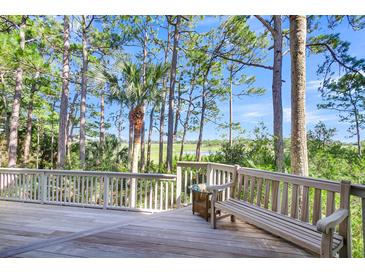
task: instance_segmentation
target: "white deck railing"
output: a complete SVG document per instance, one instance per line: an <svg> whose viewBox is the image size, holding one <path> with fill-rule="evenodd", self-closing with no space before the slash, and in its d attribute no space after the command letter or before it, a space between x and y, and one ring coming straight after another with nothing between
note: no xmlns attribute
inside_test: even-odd
<svg viewBox="0 0 365 274"><path fill-rule="evenodd" d="M0 168L0 199L5 200L11 200L40 203L92 207L108 209L120 209L143 210L152 212L170 210L177 206L177 195L182 193L177 190L176 176L165 174L144 174L109 172L83 171L47 170L25 169L14 168L10 169L4 168Z"/></svg>

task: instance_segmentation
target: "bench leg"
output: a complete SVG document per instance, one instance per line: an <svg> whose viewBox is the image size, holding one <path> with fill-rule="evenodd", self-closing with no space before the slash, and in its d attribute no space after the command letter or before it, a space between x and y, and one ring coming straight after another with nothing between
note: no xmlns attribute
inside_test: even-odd
<svg viewBox="0 0 365 274"><path fill-rule="evenodd" d="M217 196L217 191L213 190L211 201L211 226L214 230L216 227L216 209L215 204Z"/></svg>
<svg viewBox="0 0 365 274"><path fill-rule="evenodd" d="M231 222L235 222L236 220L235 216L233 215L230 216Z"/></svg>
<svg viewBox="0 0 365 274"><path fill-rule="evenodd" d="M332 258L333 256L332 252L333 236L333 231L332 229L328 232L330 233L323 233L322 236L321 244L320 257L323 258Z"/></svg>

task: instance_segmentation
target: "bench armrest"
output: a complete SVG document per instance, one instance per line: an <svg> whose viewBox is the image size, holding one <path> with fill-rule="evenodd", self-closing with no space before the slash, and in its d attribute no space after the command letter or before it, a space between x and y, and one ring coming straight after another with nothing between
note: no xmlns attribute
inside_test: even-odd
<svg viewBox="0 0 365 274"><path fill-rule="evenodd" d="M343 221L349 216L349 211L346 209L339 209L332 214L324 218L320 219L317 223L317 230L323 233L329 233L329 229L333 229Z"/></svg>
<svg viewBox="0 0 365 274"><path fill-rule="evenodd" d="M233 182L229 182L231 183L222 184L224 185L207 186L206 189L209 191L221 191L230 187L235 183Z"/></svg>

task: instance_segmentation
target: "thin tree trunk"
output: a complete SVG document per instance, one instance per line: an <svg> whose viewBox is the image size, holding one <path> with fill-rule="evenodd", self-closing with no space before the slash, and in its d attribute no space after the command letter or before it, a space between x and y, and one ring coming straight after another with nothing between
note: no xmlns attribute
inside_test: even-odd
<svg viewBox="0 0 365 274"><path fill-rule="evenodd" d="M39 169L39 161L40 145L40 133L39 120L37 120L37 144L36 159L36 169Z"/></svg>
<svg viewBox="0 0 365 274"><path fill-rule="evenodd" d="M231 65L229 71L230 69L229 83L230 81L230 92L229 109L230 113L229 124L229 143L231 147L232 145L232 136L233 118L233 65Z"/></svg>
<svg viewBox="0 0 365 274"><path fill-rule="evenodd" d="M16 71L15 87L14 102L13 100L12 113L10 123L10 130L9 141L8 152L9 158L8 163L8 167L16 167L17 161L18 137L19 120L20 114L20 110L21 98L23 86L23 69L20 65ZM24 21L19 27L20 47L21 51L24 51L25 45L25 30L24 32L25 25Z"/></svg>
<svg viewBox="0 0 365 274"><path fill-rule="evenodd" d="M160 112L160 116L159 137L159 171L161 172L163 167L164 159L163 161L164 147L164 136L165 114L165 107L167 96L167 84L169 79L168 75L168 71L163 78L162 89L162 99ZM167 63L168 55L170 44L170 26L171 25L167 24L167 43L164 54L164 65L168 64Z"/></svg>
<svg viewBox="0 0 365 274"><path fill-rule="evenodd" d="M305 109L306 77L306 16L290 16L290 43L291 65L291 172L298 175L304 176L308 176L308 159L307 150L306 127Z"/></svg>
<svg viewBox="0 0 365 274"><path fill-rule="evenodd" d="M62 79L63 83L62 84L62 92L61 97L59 127L58 142L57 165L57 169L63 169L65 164L65 160L67 139L68 130L66 129L68 121L67 119L68 113L69 80L70 66L69 62L70 48L70 30L69 17L64 15L64 22L63 45L63 58Z"/></svg>
<svg viewBox="0 0 365 274"><path fill-rule="evenodd" d="M102 156L103 152L103 148L105 141L105 129L104 112L105 103L104 100L104 92L102 91L100 95L100 122L99 137L99 141L100 153Z"/></svg>
<svg viewBox="0 0 365 274"><path fill-rule="evenodd" d="M193 91L195 87L194 81L193 79L191 86L189 97L189 103L185 119L184 123L180 150L179 161L182 161L183 156L184 146L186 135L188 129L189 121L192 110L193 101L192 100Z"/></svg>
<svg viewBox="0 0 365 274"><path fill-rule="evenodd" d="M78 98L79 94L79 93L76 92L73 98L72 102L70 106L70 111L67 115L67 119L66 125L67 123L66 130L66 148L67 154L68 164L71 165L71 148L73 136L74 123L72 121L74 118L74 114L76 106L76 102Z"/></svg>
<svg viewBox="0 0 365 274"><path fill-rule="evenodd" d="M142 80L144 85L146 85L146 77L147 61L147 57L148 51L147 53L148 34L146 30L145 32L143 44L143 58L142 62L143 66L142 76L143 78ZM143 122L141 130L141 152L140 171L141 169L142 173L145 168L145 121L143 118ZM146 109L147 107L148 109L148 104L144 103L143 107Z"/></svg>
<svg viewBox="0 0 365 274"><path fill-rule="evenodd" d="M174 134L173 132L174 138L174 142L176 141L177 135L178 126L180 117L181 105L181 79L179 80L178 89L178 95L176 111L174 126Z"/></svg>
<svg viewBox="0 0 365 274"><path fill-rule="evenodd" d="M134 129L132 115L133 107L131 107L131 109L129 113L129 130L128 147L128 162L130 166L130 169L132 169L132 165L133 151L133 143Z"/></svg>
<svg viewBox="0 0 365 274"><path fill-rule="evenodd" d="M172 58L170 75L170 79L169 102L168 123L167 158L166 162L167 164L167 172L171 172L172 168L173 154L173 141L174 119L174 96L175 90L176 74L178 49L179 35L179 27L181 20L181 16L177 16L175 26L173 47Z"/></svg>
<svg viewBox="0 0 365 274"><path fill-rule="evenodd" d="M159 135L159 170L162 171L163 166L164 162L163 158L164 150L164 134L165 114L165 105L167 97L166 88L166 80L164 80L163 90L161 106L160 112L160 116Z"/></svg>
<svg viewBox="0 0 365 274"><path fill-rule="evenodd" d="M55 99L52 105L51 123L51 153L51 169L55 168L54 167L54 115L53 115L55 108L56 102Z"/></svg>
<svg viewBox="0 0 365 274"><path fill-rule="evenodd" d="M80 145L80 165L81 169L85 169L85 163L86 141L86 106L87 84L88 61L87 39L86 20L86 16L82 16L82 62L83 60L82 69L82 80L81 93L80 116L80 141L79 139Z"/></svg>
<svg viewBox="0 0 365 274"><path fill-rule="evenodd" d="M362 156L361 143L360 129L359 118L358 112L356 107L355 106L355 111L354 111L356 131L357 144L358 156L360 157Z"/></svg>
<svg viewBox="0 0 365 274"><path fill-rule="evenodd" d="M154 113L156 105L155 104L151 110L149 120L149 127L148 136L147 153L147 172L149 171L151 164L151 151L152 139L153 125L153 121Z"/></svg>
<svg viewBox="0 0 365 274"><path fill-rule="evenodd" d="M34 96L36 89L36 82L35 82L38 77L38 72L35 77L35 81L32 84L30 92L30 99L28 107L27 115L26 132L24 143L23 165L25 167L28 165L31 146L32 127L33 123L33 116L32 118L33 112Z"/></svg>
<svg viewBox="0 0 365 274"><path fill-rule="evenodd" d="M162 99L160 112L160 116L159 137L159 171L161 172L163 167L164 159L163 161L164 145L164 135L165 115L165 107L167 96L167 84L169 79L168 74L167 72L166 74L163 78L162 89ZM164 62L165 66L167 64L168 54L170 43L170 38L169 23L167 26L167 44L165 50Z"/></svg>
<svg viewBox="0 0 365 274"><path fill-rule="evenodd" d="M196 161L200 161L201 159L201 149L203 136L203 132L205 123L205 119L206 103L206 95L207 97L206 90L206 86L205 88L206 82L206 76L204 79L202 94L202 106L200 122L199 135L197 144L196 149Z"/></svg>
<svg viewBox="0 0 365 274"><path fill-rule="evenodd" d="M275 160L276 168L277 172L284 172L284 153L283 130L283 121L282 98L282 41L283 37L282 35L281 16L274 16L274 28L275 32L273 33L274 41L274 52L273 75L272 89L273 111L274 120L273 123Z"/></svg>

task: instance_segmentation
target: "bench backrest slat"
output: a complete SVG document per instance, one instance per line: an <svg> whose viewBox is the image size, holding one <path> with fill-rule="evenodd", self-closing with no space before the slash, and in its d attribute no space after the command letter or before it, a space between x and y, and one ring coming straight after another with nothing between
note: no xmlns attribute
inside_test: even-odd
<svg viewBox="0 0 365 274"><path fill-rule="evenodd" d="M288 214L288 185L290 185L286 182L284 182L283 185L282 193L281 208L281 214L286 215Z"/></svg>
<svg viewBox="0 0 365 274"><path fill-rule="evenodd" d="M314 224L315 225L319 219L320 220L322 217L322 202L321 204L322 198L322 193L321 189L317 189L316 187L314 194L313 211L312 224Z"/></svg>
<svg viewBox="0 0 365 274"><path fill-rule="evenodd" d="M343 183L334 182L332 181L299 176L288 174L265 171L248 168L237 168L237 174L238 178L237 182L238 186L235 197L241 199L257 206L262 207L289 217L308 223L315 225L323 216L332 214L335 210L336 195L340 195ZM346 207L347 203L343 200L341 195L341 204L340 208ZM322 199L326 199L326 206L322 207Z"/></svg>
<svg viewBox="0 0 365 274"><path fill-rule="evenodd" d="M327 191L327 195L326 210L326 216L328 216L332 214L334 212L335 208L335 193L331 191Z"/></svg>

